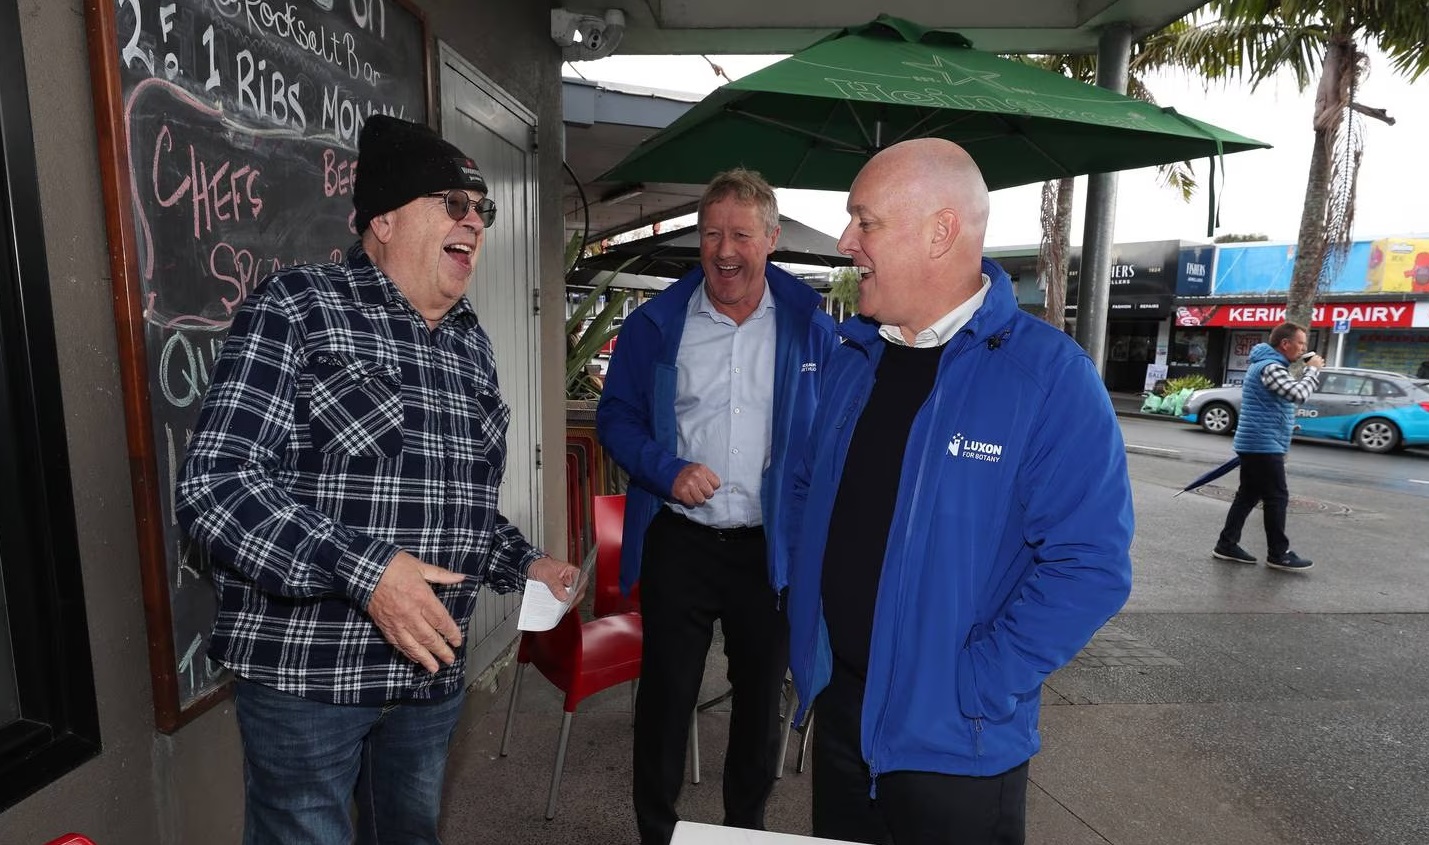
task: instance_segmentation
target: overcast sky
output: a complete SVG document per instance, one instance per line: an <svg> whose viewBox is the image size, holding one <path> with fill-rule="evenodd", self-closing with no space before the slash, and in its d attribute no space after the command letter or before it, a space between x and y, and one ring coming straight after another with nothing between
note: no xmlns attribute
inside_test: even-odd
<svg viewBox="0 0 1429 845"><path fill-rule="evenodd" d="M1162 74L1148 83L1159 104L1273 145L1272 149L1239 153L1225 157L1225 180L1217 176L1221 224L1214 234L1261 233L1276 241L1294 242L1297 233L1313 135L1310 126L1314 90L1299 93L1290 77L1264 84L1253 93L1243 84L1206 91L1201 83L1179 74ZM1354 238L1359 239L1411 235L1429 236L1429 77L1413 85L1394 73L1383 56L1371 54L1371 71L1357 98L1362 104L1385 109L1398 120L1395 126L1363 118L1364 158L1360 173ZM1172 239L1206 241L1207 199L1204 187L1188 204L1157 183L1154 169L1121 172L1119 180L1115 238L1118 242ZM660 88L704 95L723 83L701 56L617 56L567 66L589 79L649 86L656 79ZM987 245L993 247L1036 243L1040 235L1038 222L1039 186L1031 185L993 193ZM781 212L836 236L847 221L844 193L780 190ZM780 58L771 56L711 56L735 80ZM1073 244L1081 243L1085 178L1078 179ZM1207 162L1194 162L1196 177L1206 185Z"/></svg>

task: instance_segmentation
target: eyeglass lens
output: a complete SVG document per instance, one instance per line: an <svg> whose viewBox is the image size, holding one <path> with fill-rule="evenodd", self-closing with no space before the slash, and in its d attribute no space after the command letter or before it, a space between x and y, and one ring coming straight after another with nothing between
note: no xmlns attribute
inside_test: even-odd
<svg viewBox="0 0 1429 845"><path fill-rule="evenodd" d="M486 228L493 225L496 214L496 206L493 200L488 197L484 197L480 200L472 200L466 191L454 188L443 195L446 211L450 218L456 221L464 220L470 208L474 208Z"/></svg>

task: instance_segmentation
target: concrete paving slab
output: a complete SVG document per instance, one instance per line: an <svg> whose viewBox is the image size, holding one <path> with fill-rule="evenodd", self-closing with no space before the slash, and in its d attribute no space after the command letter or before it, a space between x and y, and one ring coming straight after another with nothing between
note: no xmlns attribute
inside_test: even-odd
<svg viewBox="0 0 1429 845"><path fill-rule="evenodd" d="M1044 750L1032 762L1035 782L1109 841L1118 845L1263 845L1363 845L1368 842L1419 845L1429 841L1429 817L1426 813L1426 743L1420 727L1429 711L1423 704L1365 703L1348 707L1339 702L1256 702L1212 705L1113 705L1047 708L1043 714Z"/></svg>

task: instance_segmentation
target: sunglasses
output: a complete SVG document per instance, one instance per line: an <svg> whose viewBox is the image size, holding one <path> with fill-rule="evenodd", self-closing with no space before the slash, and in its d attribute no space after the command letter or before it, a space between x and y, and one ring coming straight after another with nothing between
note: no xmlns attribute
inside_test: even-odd
<svg viewBox="0 0 1429 845"><path fill-rule="evenodd" d="M425 196L444 199L446 214L454 221L460 221L465 219L471 210L475 210L482 222L484 227L489 227L493 225L496 214L496 203L488 197L473 201L465 190L455 189L443 193L433 193Z"/></svg>

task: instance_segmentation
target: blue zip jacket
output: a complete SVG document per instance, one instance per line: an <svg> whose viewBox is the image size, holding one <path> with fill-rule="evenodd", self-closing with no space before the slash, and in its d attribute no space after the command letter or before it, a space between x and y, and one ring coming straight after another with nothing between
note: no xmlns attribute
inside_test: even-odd
<svg viewBox="0 0 1429 845"><path fill-rule="evenodd" d="M1243 381L1240 414L1233 442L1233 449L1238 453L1269 454L1287 454L1295 421L1295 403L1273 392L1264 384L1262 376L1267 366L1274 362L1287 367L1290 361L1271 345L1263 342L1255 345L1250 352L1250 364Z"/></svg>
<svg viewBox="0 0 1429 845"><path fill-rule="evenodd" d="M1090 360L1064 333L1017 309L1011 283L999 265L984 259L983 271L993 282L981 308L944 348L933 392L918 412L911 428L876 601L862 719L862 753L873 775L900 770L983 776L998 774L1027 761L1038 749L1040 683L1068 661L1126 601L1131 585L1132 500L1122 438L1109 398ZM799 521L790 574L791 663L803 720L808 705L828 683L832 660L820 592L828 526L851 437L870 392L884 344L874 323L855 317L838 327L845 340L828 366L813 429L811 450L796 477L790 517Z"/></svg>
<svg viewBox="0 0 1429 845"><path fill-rule="evenodd" d="M596 417L597 436L604 447L629 475L621 557L621 591L628 594L638 579L646 528L670 494L676 475L691 462L678 457L675 409L678 352L688 303L705 277L698 267L636 310L625 320L611 360ZM775 303L776 340L771 459L761 482L761 504L767 542L770 584L777 593L787 585L788 559L782 507L796 464L788 460L790 449L807 439L826 360L837 344L834 323L819 307L822 298L812 288L772 264L766 264L765 276Z"/></svg>

